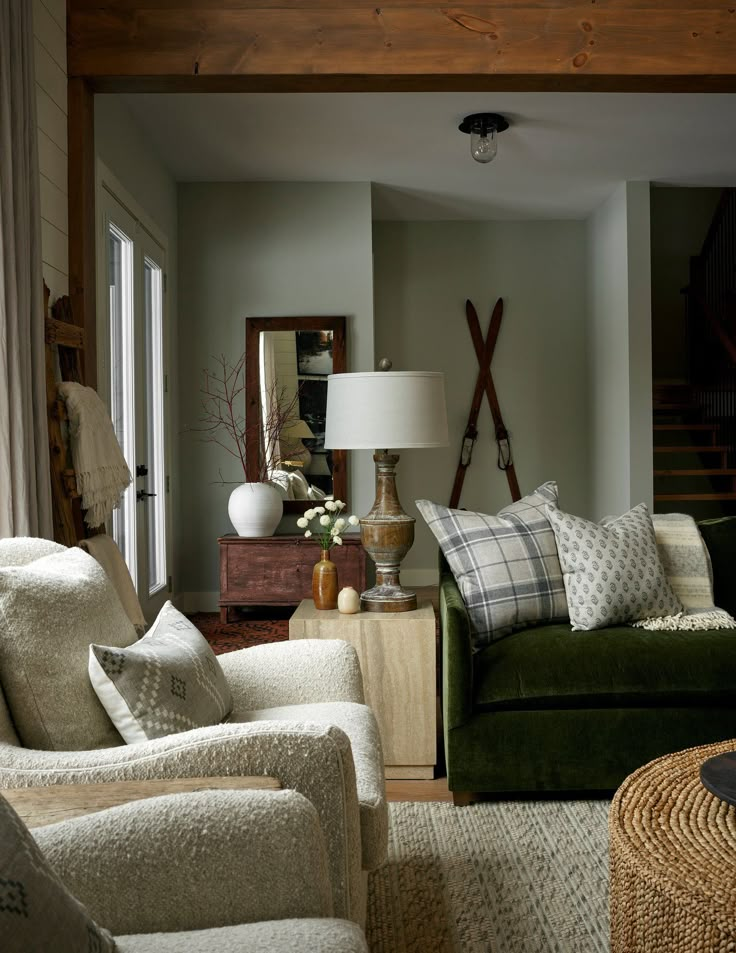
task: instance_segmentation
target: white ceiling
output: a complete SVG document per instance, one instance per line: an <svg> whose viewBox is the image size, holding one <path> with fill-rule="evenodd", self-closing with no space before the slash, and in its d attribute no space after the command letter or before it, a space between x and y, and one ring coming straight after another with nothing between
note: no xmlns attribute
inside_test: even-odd
<svg viewBox="0 0 736 953"><path fill-rule="evenodd" d="M736 186L736 94L686 94L492 93L350 94L145 94L125 96L125 100L174 177L181 181L372 181L375 218L400 220L585 218L622 180L647 180L662 184L696 186ZM484 167L470 159L468 137L456 129L465 114L491 110L506 115L512 127L499 136L498 158Z"/></svg>

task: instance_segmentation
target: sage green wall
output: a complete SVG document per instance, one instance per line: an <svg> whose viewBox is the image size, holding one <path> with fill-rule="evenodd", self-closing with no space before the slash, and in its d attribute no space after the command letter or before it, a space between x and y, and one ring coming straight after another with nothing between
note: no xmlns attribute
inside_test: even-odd
<svg viewBox="0 0 736 953"><path fill-rule="evenodd" d="M651 191L651 234L653 365L655 379L686 382L689 378L685 299L680 290L689 284L690 257L699 254L721 194L722 189L698 188L653 187Z"/></svg>
<svg viewBox="0 0 736 953"><path fill-rule="evenodd" d="M243 475L226 452L211 444L202 443L185 428L197 426L201 408L199 391L203 369L210 364L212 355L226 354L232 362L243 352L246 316L347 315L348 369L369 370L373 368L373 306L370 185L366 183L336 184L265 183L192 183L179 186L180 414L181 489L177 531L182 567L179 590L187 594L181 603L186 609L210 608L219 588L217 536L232 531L227 516L227 500L232 487L216 485L219 469L226 480L242 481ZM367 512L373 499L373 466L368 452L349 454L350 510Z"/></svg>
<svg viewBox="0 0 736 953"><path fill-rule="evenodd" d="M403 563L402 579L413 585L431 582L436 578L437 546L413 503L418 497L448 504L478 369L463 310L468 296L477 306L484 335L495 298L504 297L504 317L491 369L504 417L510 435L522 494L549 479L559 481L561 505L585 516L589 511L588 376L586 364L585 223L565 222L412 222L379 222L374 224L375 319L376 357L390 356L396 369L439 370L445 372L450 445L447 449L404 451L398 469L398 490L405 510L417 518L415 545ZM472 510L494 512L511 501L505 475L497 468L491 416L485 399L479 417L479 434L460 505Z"/></svg>

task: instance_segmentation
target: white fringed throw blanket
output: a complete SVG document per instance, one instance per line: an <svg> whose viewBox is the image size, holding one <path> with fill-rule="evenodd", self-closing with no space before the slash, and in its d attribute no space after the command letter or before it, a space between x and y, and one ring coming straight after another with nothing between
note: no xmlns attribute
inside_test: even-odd
<svg viewBox="0 0 736 953"><path fill-rule="evenodd" d="M686 630L731 629L736 628L736 620L727 612L714 606L712 573L709 554L694 519L687 514L664 514L652 516L659 554L669 581L675 593L683 604L684 611L676 615L637 621L634 626L650 630Z"/></svg>
<svg viewBox="0 0 736 953"><path fill-rule="evenodd" d="M77 490L81 496L87 525L95 527L103 524L113 510L119 506L122 493L133 480L117 440L108 411L94 389L72 382L65 382L58 385L58 391L66 403L73 462L76 475Z"/></svg>

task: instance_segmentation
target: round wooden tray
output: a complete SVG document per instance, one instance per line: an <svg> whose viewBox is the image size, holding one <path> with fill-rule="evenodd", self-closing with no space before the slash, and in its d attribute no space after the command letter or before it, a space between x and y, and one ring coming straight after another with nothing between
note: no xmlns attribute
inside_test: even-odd
<svg viewBox="0 0 736 953"><path fill-rule="evenodd" d="M700 770L700 780L704 787L719 799L732 805L736 805L736 751L731 751L711 757L702 764Z"/></svg>

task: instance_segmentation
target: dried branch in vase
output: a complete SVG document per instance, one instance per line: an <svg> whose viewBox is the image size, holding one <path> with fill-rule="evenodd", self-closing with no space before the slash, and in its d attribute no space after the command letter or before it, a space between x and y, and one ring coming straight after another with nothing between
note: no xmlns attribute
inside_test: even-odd
<svg viewBox="0 0 736 953"><path fill-rule="evenodd" d="M237 411L237 405L244 402L245 382L244 378L245 354L234 364L230 364L224 354L214 359L216 370L204 369L204 382L201 388L203 412L201 418L201 426L190 429L203 435L201 439L218 445L238 461L247 483L246 458L246 442L252 431L246 426L244 414ZM274 382L266 396L266 406L262 413L257 432L260 449L258 482L267 482L278 458L281 434L298 420L299 391L290 396ZM220 482L232 482L223 480L220 472Z"/></svg>

